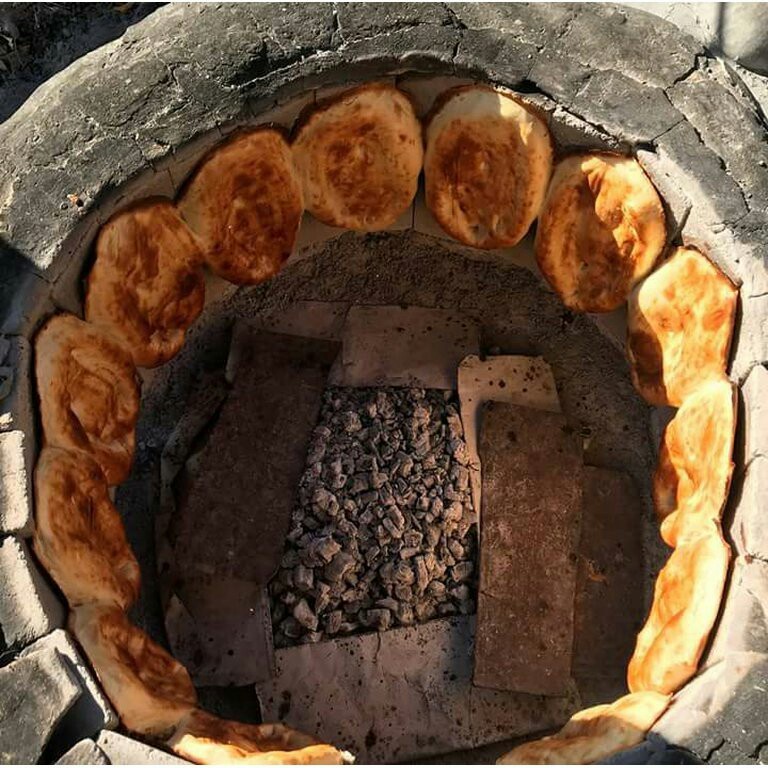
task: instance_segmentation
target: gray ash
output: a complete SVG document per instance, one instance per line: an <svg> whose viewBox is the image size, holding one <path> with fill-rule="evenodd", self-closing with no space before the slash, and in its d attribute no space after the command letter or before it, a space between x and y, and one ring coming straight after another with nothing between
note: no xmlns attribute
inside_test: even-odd
<svg viewBox="0 0 768 768"><path fill-rule="evenodd" d="M473 613L475 609L477 532L471 498L466 446L455 393L436 390L389 388L382 389L330 388L325 392L319 423L314 431L281 566L269 586L276 647L319 641L333 636L405 626L444 616Z"/></svg>

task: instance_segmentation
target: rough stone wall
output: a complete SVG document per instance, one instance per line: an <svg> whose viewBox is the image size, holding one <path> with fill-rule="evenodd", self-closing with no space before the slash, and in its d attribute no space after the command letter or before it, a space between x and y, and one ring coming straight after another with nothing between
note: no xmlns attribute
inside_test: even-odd
<svg viewBox="0 0 768 768"><path fill-rule="evenodd" d="M765 412L756 405L768 399L768 151L765 116L729 68L706 55L700 43L652 17L612 5L350 5L172 5L159 10L117 40L81 58L43 85L0 129L0 334L0 364L10 368L14 348L12 394L2 400L2 431L23 430L28 440L6 440L2 450L31 450L36 429L23 397L28 382L22 374L25 341L53 308L78 309L80 274L97 227L119 205L150 192L174 193L179 180L173 171L241 122L255 121L264 109L310 88L414 71L480 77L530 94L552 108L561 128L574 125L634 149L666 199L683 239L699 244L741 285L740 321L731 365L731 377L743 387L738 443L741 456L726 522L738 556L723 617L704 670L686 689L657 728L672 741L684 738L675 726L697 717L702 724L685 745L712 762L761 759L768 736L759 691L764 688L768 642L759 629L768 596L765 568L768 533L758 514L768 483ZM12 651L59 625L61 613L24 545L24 526L3 532L0 584L21 583L26 587L3 596L2 632ZM23 520L28 497L27 456L14 457L13 494L6 494L4 519ZM51 706L62 711L72 705L69 693ZM656 755L649 745L640 760Z"/></svg>

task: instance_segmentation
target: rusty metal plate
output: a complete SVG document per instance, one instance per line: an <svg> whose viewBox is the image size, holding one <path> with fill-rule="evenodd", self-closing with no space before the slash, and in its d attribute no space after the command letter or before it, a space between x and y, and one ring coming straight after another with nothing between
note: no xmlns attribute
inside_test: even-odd
<svg viewBox="0 0 768 768"><path fill-rule="evenodd" d="M264 586L279 564L311 433L316 424L328 372L339 350L339 343L253 330L249 343L242 344L241 355L233 387L201 449L188 461L179 484L178 508L169 535L173 544L177 574L181 582L199 574L215 574L218 578L231 577Z"/></svg>
<svg viewBox="0 0 768 768"><path fill-rule="evenodd" d="M496 689L548 695L564 695L571 679L573 613L580 524L583 462L581 439L562 415L508 404L491 402L484 407L480 435L480 454L483 484L481 522L480 579L474 670L475 685Z"/></svg>
<svg viewBox="0 0 768 768"><path fill-rule="evenodd" d="M643 617L642 584L643 579L641 529L642 509L638 493L630 477L619 471L588 466L584 468L582 533L580 543L574 621L574 650L573 671L580 688L605 688L609 682L615 683L616 695L626 691L626 670Z"/></svg>

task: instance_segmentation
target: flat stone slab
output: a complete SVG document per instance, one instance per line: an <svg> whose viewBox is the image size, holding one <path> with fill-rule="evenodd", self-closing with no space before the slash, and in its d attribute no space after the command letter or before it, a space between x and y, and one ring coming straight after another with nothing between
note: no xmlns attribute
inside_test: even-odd
<svg viewBox="0 0 768 768"><path fill-rule="evenodd" d="M643 621L642 568L642 508L637 491L631 479L624 473L608 469L585 466L583 472L582 517L574 617L573 673L584 698L587 687L604 691L612 684L615 688L614 697L626 692L626 668L633 652L636 635Z"/></svg>
<svg viewBox="0 0 768 768"><path fill-rule="evenodd" d="M92 739L83 739L70 748L56 763L60 765L109 765L110 761L105 754L96 744Z"/></svg>
<svg viewBox="0 0 768 768"><path fill-rule="evenodd" d="M359 305L349 309L343 333L342 365L332 383L339 386L399 386L457 390L457 366L467 355L479 353L479 331L475 323L460 312L419 307L377 306Z"/></svg>
<svg viewBox="0 0 768 768"><path fill-rule="evenodd" d="M0 670L0 764L36 764L58 724L79 697L80 688L64 659L55 649L47 649L19 659Z"/></svg>
<svg viewBox="0 0 768 768"><path fill-rule="evenodd" d="M480 429L483 403L490 401L506 402L541 410L560 412L560 406L555 383L550 366L540 357L529 357L510 355L481 357L477 355L469 355L461 361L458 370L458 389L464 433L469 458L470 480L474 510L479 514L481 507L481 465L478 449L478 436Z"/></svg>
<svg viewBox="0 0 768 768"><path fill-rule="evenodd" d="M174 755L113 731L102 731L96 740L96 745L107 757L110 763L114 765L189 765L192 764Z"/></svg>
<svg viewBox="0 0 768 768"><path fill-rule="evenodd" d="M556 696L565 694L571 681L574 600L581 507L583 461L581 439L562 415L493 401L484 406L480 436L480 456L483 468L483 495L481 517L480 577L474 671L474 684L488 688Z"/></svg>
<svg viewBox="0 0 768 768"><path fill-rule="evenodd" d="M265 722L281 721L352 751L358 763L406 762L459 749L467 749L559 726L579 707L574 694L556 698L488 690L472 685L472 653L475 623L474 617L466 616L431 621L427 624L277 650L275 678L256 687L262 702L262 715Z"/></svg>
<svg viewBox="0 0 768 768"><path fill-rule="evenodd" d="M173 648L190 668L194 680L201 685L248 684L271 674L271 635L262 590L279 565L312 430L316 426L322 395L330 368L339 351L338 343L240 328L238 365L233 366L234 384L201 449L188 460L177 481L176 508L167 536L173 545L173 594L166 609L166 625Z"/></svg>

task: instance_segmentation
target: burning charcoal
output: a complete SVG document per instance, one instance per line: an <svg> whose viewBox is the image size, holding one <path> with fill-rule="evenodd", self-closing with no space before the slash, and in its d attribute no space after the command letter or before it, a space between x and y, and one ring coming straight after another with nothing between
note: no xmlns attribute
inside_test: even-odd
<svg viewBox="0 0 768 768"><path fill-rule="evenodd" d="M326 536L315 540L313 548L315 553L326 563L330 562L335 555L341 550L341 545L330 536Z"/></svg>
<svg viewBox="0 0 768 768"><path fill-rule="evenodd" d="M474 564L468 561L464 561L455 565L455 566L451 568L451 577L454 581L461 582L467 581L472 577L474 570Z"/></svg>
<svg viewBox="0 0 768 768"><path fill-rule="evenodd" d="M313 571L311 569L299 564L293 569L293 585L298 589L302 591L307 592L312 589L314 581Z"/></svg>
<svg viewBox="0 0 768 768"><path fill-rule="evenodd" d="M403 562L399 562L395 567L394 572L394 579L397 583L410 585L414 583L416 579L410 566Z"/></svg>
<svg viewBox="0 0 768 768"><path fill-rule="evenodd" d="M384 631L389 628L391 621L391 613L389 609L385 608L376 608L366 611L365 618L365 626L366 626L379 631Z"/></svg>
<svg viewBox="0 0 768 768"><path fill-rule="evenodd" d="M450 539L448 542L447 547L453 557L457 560L462 560L465 556L465 549L458 540L454 539Z"/></svg>
<svg viewBox="0 0 768 768"><path fill-rule="evenodd" d="M309 606L306 599L301 599L293 608L293 616L302 626L311 631L315 631L318 626L318 618Z"/></svg>
<svg viewBox="0 0 768 768"><path fill-rule="evenodd" d="M324 568L324 575L327 580L331 582L337 582L342 580L347 572L354 568L355 562L354 558L346 552L337 551L330 563Z"/></svg>
<svg viewBox="0 0 768 768"><path fill-rule="evenodd" d="M343 614L341 610L334 610L326 616L324 625L325 631L328 635L334 635L339 632L341 626L343 621Z"/></svg>
<svg viewBox="0 0 768 768"><path fill-rule="evenodd" d="M280 625L280 631L288 638L293 638L291 639L299 638L303 633L302 625L292 616L288 616Z"/></svg>

